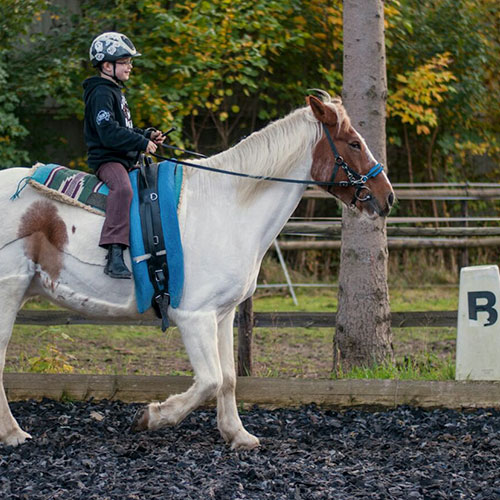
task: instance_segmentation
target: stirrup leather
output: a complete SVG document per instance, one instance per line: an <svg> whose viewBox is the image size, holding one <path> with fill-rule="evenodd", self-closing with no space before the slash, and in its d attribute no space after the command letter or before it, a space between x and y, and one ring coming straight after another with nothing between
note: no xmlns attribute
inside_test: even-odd
<svg viewBox="0 0 500 500"><path fill-rule="evenodd" d="M145 259L147 263L148 274L154 290L152 301L152 306L156 314L162 321L162 332L169 328L168 309L170 302L170 295L168 291L168 282L169 276L166 249L164 239L157 186L158 174L158 164L152 162L151 158L142 156L141 161L139 180L139 193L140 213L145 253Z"/></svg>

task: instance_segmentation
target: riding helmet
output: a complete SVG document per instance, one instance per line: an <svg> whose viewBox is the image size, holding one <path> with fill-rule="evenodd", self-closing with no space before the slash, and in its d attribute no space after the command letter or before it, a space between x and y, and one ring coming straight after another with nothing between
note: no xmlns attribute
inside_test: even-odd
<svg viewBox="0 0 500 500"><path fill-rule="evenodd" d="M117 32L105 32L95 38L92 43L89 52L90 61L94 67L105 61L114 62L121 58L130 57L136 57L141 55L127 36Z"/></svg>

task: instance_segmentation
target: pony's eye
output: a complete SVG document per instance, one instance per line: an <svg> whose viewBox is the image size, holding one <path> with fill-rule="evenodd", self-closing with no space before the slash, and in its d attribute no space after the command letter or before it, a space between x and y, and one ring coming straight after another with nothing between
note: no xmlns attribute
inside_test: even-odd
<svg viewBox="0 0 500 500"><path fill-rule="evenodd" d="M355 141L355 142L350 143L349 146L354 149L359 150L361 150L361 146L360 143Z"/></svg>

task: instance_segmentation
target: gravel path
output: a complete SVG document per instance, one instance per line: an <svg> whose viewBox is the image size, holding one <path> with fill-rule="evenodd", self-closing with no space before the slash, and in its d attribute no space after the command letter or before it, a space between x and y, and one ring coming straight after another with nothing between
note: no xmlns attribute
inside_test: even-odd
<svg viewBox="0 0 500 500"><path fill-rule="evenodd" d="M339 413L310 406L297 410L266 410L255 408L241 415L248 430L261 438L261 449L250 452L232 452L222 441L216 428L215 410L197 411L175 429L169 428L152 433L128 434L128 427L138 406L114 402L60 403L46 400L40 403L30 401L10 404L23 429L35 436L33 440L18 448L0 447L0 499L121 499L253 499L446 499L500 499L500 410L482 410L463 413L449 410L427 411L406 407L378 413L355 411Z"/></svg>

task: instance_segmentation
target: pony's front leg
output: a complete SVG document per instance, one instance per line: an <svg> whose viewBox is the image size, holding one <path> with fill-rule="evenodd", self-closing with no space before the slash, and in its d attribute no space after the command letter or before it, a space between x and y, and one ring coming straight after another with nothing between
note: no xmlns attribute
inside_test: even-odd
<svg viewBox="0 0 500 500"><path fill-rule="evenodd" d="M234 358L233 326L234 320L235 310L234 310L218 323L218 340L219 356L221 364L223 379L222 387L217 396L217 418L219 431L227 443L231 444L231 449L252 449L259 446L259 439L245 430L240 419L237 408L235 395L236 383L236 376Z"/></svg>
<svg viewBox="0 0 500 500"><path fill-rule="evenodd" d="M184 393L170 396L164 403L151 403L133 425L133 430L153 430L169 425L175 425L180 422L192 411L207 400L215 397L222 386L222 374L217 346L217 327L216 316L214 312L210 313L175 311L175 323L179 329L195 375L193 385Z"/></svg>
<svg viewBox="0 0 500 500"><path fill-rule="evenodd" d="M3 374L6 352L18 310L22 303L27 288L32 276L25 276L19 277L15 276L0 280L0 300L2 311L0 314L0 442L12 446L16 446L31 438L31 435L22 430L13 416L10 410L4 389L3 380Z"/></svg>

